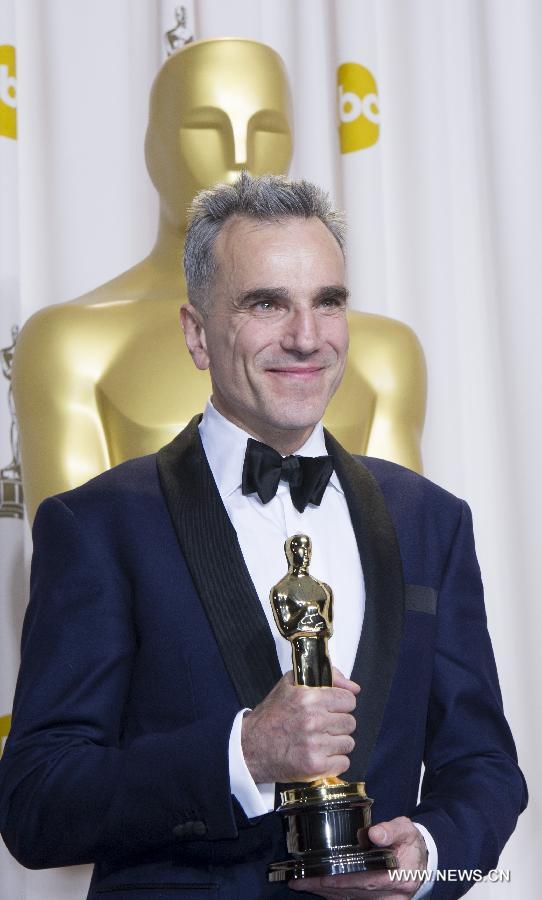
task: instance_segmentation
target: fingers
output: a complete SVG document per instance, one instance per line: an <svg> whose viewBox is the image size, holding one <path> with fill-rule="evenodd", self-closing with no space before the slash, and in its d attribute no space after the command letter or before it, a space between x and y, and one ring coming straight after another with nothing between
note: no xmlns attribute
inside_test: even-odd
<svg viewBox="0 0 542 900"><path fill-rule="evenodd" d="M294 891L304 891L324 897L328 900L357 900L363 898L389 898L389 900L406 900L406 896L410 898L418 886L411 886L407 893L402 890L402 885L392 882L388 871L375 871L340 875L305 878L289 882L288 887Z"/></svg>
<svg viewBox="0 0 542 900"><path fill-rule="evenodd" d="M325 730L329 735L351 735L355 730L357 724L353 715L336 713L332 716L328 717Z"/></svg>
<svg viewBox="0 0 542 900"><path fill-rule="evenodd" d="M405 817L399 817L390 821L378 823L372 826L368 832L369 840L378 846L395 846L401 844L412 844L420 839L420 833L409 819Z"/></svg>
<svg viewBox="0 0 542 900"><path fill-rule="evenodd" d="M277 687L281 685L281 696L287 697L288 701L302 709L309 709L326 710L333 713L352 713L356 706L356 694L350 689L337 686L321 688L317 687L297 686L283 676ZM345 683L349 685L356 684L345 679Z"/></svg>
<svg viewBox="0 0 542 900"><path fill-rule="evenodd" d="M354 748L354 741L351 736L357 726L352 713L357 702L354 691L344 687L317 688L296 686L289 671L258 706L244 716L241 732L241 744L245 761L256 783L279 781L306 781L327 775L341 775L349 766L348 756ZM341 683L356 686L339 673Z"/></svg>
<svg viewBox="0 0 542 900"><path fill-rule="evenodd" d="M389 871L378 871L354 873L345 875L323 876L289 881L288 886L291 890L311 893L323 897L327 900L359 900L373 898L377 900L406 900L413 897L420 886L419 882L410 881L400 882L392 882Z"/></svg>
<svg viewBox="0 0 542 900"><path fill-rule="evenodd" d="M301 768L301 775L291 780L310 781L320 777L332 775L340 776L350 765L349 756L354 746L353 738L348 735L333 736L325 735L312 735L304 741L301 739L298 745L298 764Z"/></svg>
<svg viewBox="0 0 542 900"><path fill-rule="evenodd" d="M309 688L305 689L305 697L299 701L304 702L326 709L330 712L336 713L353 712L356 706L356 697L354 693L349 690L337 687L329 687L327 688ZM299 690L293 686L292 690Z"/></svg>
<svg viewBox="0 0 542 900"><path fill-rule="evenodd" d="M290 881L288 886L294 891L304 891L314 893L330 900L352 898L386 897L390 900L406 900L413 897L420 885L420 879L406 881L399 883L392 880L388 871L376 871L353 873L345 875L323 876ZM419 854L420 848L424 843L423 838L414 824L407 817L401 817L388 821L382 822L369 828L369 837L374 844L392 846L401 869L415 871L426 867Z"/></svg>
<svg viewBox="0 0 542 900"><path fill-rule="evenodd" d="M356 695L361 691L361 686L355 682L345 677L340 670L333 666L332 668L333 682L333 686L345 689Z"/></svg>
<svg viewBox="0 0 542 900"><path fill-rule="evenodd" d="M341 756L327 757L327 770L325 775L339 777L345 773L350 766L350 760L348 755L343 755Z"/></svg>

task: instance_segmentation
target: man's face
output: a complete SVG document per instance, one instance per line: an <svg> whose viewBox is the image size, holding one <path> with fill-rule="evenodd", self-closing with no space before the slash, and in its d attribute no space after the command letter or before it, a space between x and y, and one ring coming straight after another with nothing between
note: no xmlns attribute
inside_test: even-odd
<svg viewBox="0 0 542 900"><path fill-rule="evenodd" d="M188 347L197 366L210 369L214 407L235 424L284 453L292 452L300 447L320 419L343 374L348 346L343 257L337 242L320 220L291 218L279 223L263 223L239 217L226 224L214 245L218 268L211 288L208 308L204 317L191 306L183 307L181 315Z"/></svg>

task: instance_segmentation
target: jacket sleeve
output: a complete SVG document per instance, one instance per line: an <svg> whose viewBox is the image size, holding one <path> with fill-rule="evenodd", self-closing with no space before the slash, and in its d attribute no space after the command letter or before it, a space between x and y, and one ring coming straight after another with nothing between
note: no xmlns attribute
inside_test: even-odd
<svg viewBox="0 0 542 900"><path fill-rule="evenodd" d="M15 696L12 728L0 766L0 829L11 852L24 865L35 868L92 862L95 858L147 852L176 842L172 830L184 822L197 822L208 840L236 837L238 833L229 785L228 744L233 717L222 712L164 733L147 733L128 742L123 737L123 725L138 637L132 609L130 581L120 565L113 565L92 539L93 529L80 527L74 514L60 498L51 498L42 504L35 521L30 600L23 629L21 667Z"/></svg>
<svg viewBox="0 0 542 900"><path fill-rule="evenodd" d="M525 808L527 797L525 782L518 767L514 743L504 715L497 673L486 621L481 578L475 552L471 515L467 505L462 503L461 514L447 562L438 600L437 641L425 746L425 769L419 804L411 817L428 829L437 844L440 870L477 870L484 873L496 866L503 847L515 827L518 815ZM461 897L472 885L472 881L442 881L436 883L432 896L439 899Z"/></svg>

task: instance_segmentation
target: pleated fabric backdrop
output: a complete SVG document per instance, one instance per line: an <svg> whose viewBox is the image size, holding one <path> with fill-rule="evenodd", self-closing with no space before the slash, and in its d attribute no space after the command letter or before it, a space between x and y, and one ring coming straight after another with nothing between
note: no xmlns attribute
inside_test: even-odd
<svg viewBox="0 0 542 900"><path fill-rule="evenodd" d="M289 72L295 107L296 135L292 174L319 181L346 210L349 218L349 277L354 307L401 318L415 329L425 349L429 374L429 403L423 450L426 474L469 501L474 512L478 551L486 585L488 614L507 709L531 791L531 803L500 862L511 874L511 883L475 886L477 896L523 898L538 896L536 864L541 840L538 764L541 748L538 692L542 681L538 554L542 537L537 467L542 457L542 432L539 409L542 259L542 56L542 4L535 0L218 0L186 1L187 28L195 37L242 36L267 42L281 54ZM0 342L3 374L0 380L0 467L4 494L0 511L0 734L6 730L14 683L19 633L26 595L23 544L29 537L19 513L16 434L10 409L9 378L14 329L39 307L73 298L130 267L150 250L155 234L158 203L144 166L143 144L150 84L165 56L164 31L174 25L175 0L17 0L0 0ZM38 873L22 870L0 846L0 896L15 900L76 900L84 898L90 870L84 867ZM12 130L16 112L19 138Z"/></svg>

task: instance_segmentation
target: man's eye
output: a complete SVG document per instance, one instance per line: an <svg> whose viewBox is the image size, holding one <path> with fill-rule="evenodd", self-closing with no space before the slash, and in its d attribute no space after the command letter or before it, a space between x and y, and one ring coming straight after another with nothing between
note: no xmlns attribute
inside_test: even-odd
<svg viewBox="0 0 542 900"><path fill-rule="evenodd" d="M277 307L275 302L271 300L259 300L252 305L252 309L257 313L263 314L267 314L271 313L275 311Z"/></svg>
<svg viewBox="0 0 542 900"><path fill-rule="evenodd" d="M345 304L344 298L337 296L329 296L321 299L319 304L321 308L328 309L332 309L343 308Z"/></svg>

